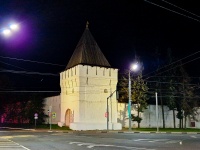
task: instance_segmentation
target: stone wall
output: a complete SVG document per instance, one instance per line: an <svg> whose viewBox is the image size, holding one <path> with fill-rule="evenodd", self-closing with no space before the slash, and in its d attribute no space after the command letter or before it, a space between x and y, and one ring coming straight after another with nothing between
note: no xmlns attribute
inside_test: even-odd
<svg viewBox="0 0 200 150"><path fill-rule="evenodd" d="M140 127L146 128L155 128L157 127L156 114L156 105L149 105L147 109L142 113L140 113L140 115L142 118L142 120L140 124ZM127 109L128 104L124 103L118 103L118 123L119 121L122 125L122 127L128 128L129 126L128 110ZM166 106L164 106L165 128L172 128L174 127L173 120L173 111L169 110L170 109ZM189 128L200 128L200 117L198 114L197 117L197 121L191 119L188 116L186 126ZM161 106L158 106L158 127L163 127L162 114ZM133 104L131 113L136 115L137 117L136 105L134 105ZM137 122L133 121L132 120L131 124L133 128L137 128L138 125ZM179 126L179 119L176 118L175 120L177 129ZM175 111L175 116L177 113L177 111ZM200 114L200 110L199 108L199 112ZM194 127L193 125L194 123Z"/></svg>

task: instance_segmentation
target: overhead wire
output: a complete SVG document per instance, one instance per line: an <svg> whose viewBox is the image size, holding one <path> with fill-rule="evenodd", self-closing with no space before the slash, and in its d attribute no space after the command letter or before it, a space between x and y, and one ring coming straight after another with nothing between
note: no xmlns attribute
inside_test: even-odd
<svg viewBox="0 0 200 150"><path fill-rule="evenodd" d="M184 65L196 60L200 58L200 57L196 57L198 58L195 58L191 60L179 65L174 67L167 70L162 71L164 72L156 73L158 75L166 72L176 68Z"/></svg>
<svg viewBox="0 0 200 150"><path fill-rule="evenodd" d="M150 82L156 83L160 83L164 84L168 83L171 84L179 84L184 85L182 84L184 83L176 83L172 82L172 83L171 82L167 82L157 81L147 81L147 83L152 83ZM184 84L185 85L198 85L196 84Z"/></svg>
<svg viewBox="0 0 200 150"><path fill-rule="evenodd" d="M14 65L1 61L0 62L0 63L10 66L20 69L28 71L26 70L28 69L21 68L23 67L19 67L15 65Z"/></svg>
<svg viewBox="0 0 200 150"><path fill-rule="evenodd" d="M14 60L16 60L20 61L18 60L22 61L34 63L37 63L47 65L51 65L64 67L65 65L58 64L46 62L37 61L25 59L14 58L8 57L0 56L0 58L4 58Z"/></svg>
<svg viewBox="0 0 200 150"><path fill-rule="evenodd" d="M185 59L197 54L200 53L200 51L196 51L198 52L195 52L187 56L177 60L169 64L157 69L156 71L153 71L142 76L144 77L152 73L157 72L160 70L170 66Z"/></svg>
<svg viewBox="0 0 200 150"><path fill-rule="evenodd" d="M154 75L156 76L151 76L147 78L152 78L150 77L154 78L158 78L162 77L169 78L182 78L184 76L160 76ZM187 76L190 78L196 78L200 79L200 75L199 77L195 76L197 77L191 76Z"/></svg>
<svg viewBox="0 0 200 150"><path fill-rule="evenodd" d="M169 2L165 0L160 0L168 4L180 9L184 11L197 17L200 18L200 16L193 13L178 6Z"/></svg>
<svg viewBox="0 0 200 150"><path fill-rule="evenodd" d="M0 91L0 93L23 93L21 92L26 93L57 93L61 91L27 91L23 90L21 91L17 90L19 91Z"/></svg>
<svg viewBox="0 0 200 150"><path fill-rule="evenodd" d="M181 13L171 9L165 7L155 3L151 1L145 0L144 1L146 2L156 6L167 10L178 14L183 16L197 21L200 22L200 20L194 18L187 15L185 15ZM165 0L161 0L161 1L174 7L186 12L199 18L200 16L195 14L196 13L193 13L176 5L169 2ZM179 61L181 60L179 60L177 61L172 63L168 65L161 68L159 68L159 70L165 68ZM185 59L200 52L200 51L196 52L195 53L188 56L182 59ZM192 62L190 61L187 62L181 65L183 65L187 63ZM197 59L199 59L199 56L198 58L191 60L193 61ZM161 73L163 73L169 70L166 70ZM150 72L153 73L159 71L157 70L158 71ZM145 75L143 76L145 76L149 74L151 74L149 73ZM175 66L173 69L176 68ZM161 74L160 72L159 74Z"/></svg>
<svg viewBox="0 0 200 150"><path fill-rule="evenodd" d="M176 11L165 7L150 1L146 0L143 0L146 2L156 6L164 9L172 12L180 15L188 18L196 21L200 23L200 20L197 19L189 16Z"/></svg>
<svg viewBox="0 0 200 150"><path fill-rule="evenodd" d="M0 72L14 73L21 74L27 74L38 75L51 76L60 76L58 74L48 73L32 72L22 71L8 70L0 70Z"/></svg>

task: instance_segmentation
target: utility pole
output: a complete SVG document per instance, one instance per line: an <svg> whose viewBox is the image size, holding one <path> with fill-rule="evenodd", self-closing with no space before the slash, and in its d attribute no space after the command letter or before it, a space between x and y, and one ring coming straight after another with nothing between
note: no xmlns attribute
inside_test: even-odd
<svg viewBox="0 0 200 150"><path fill-rule="evenodd" d="M158 121L158 103L157 92L155 92L156 102L156 120L157 132L159 132Z"/></svg>
<svg viewBox="0 0 200 150"><path fill-rule="evenodd" d="M111 98L115 92L117 93L116 89L115 91L110 94L107 98L107 108L106 109L107 113L106 111L107 117L107 132L109 129L109 113L108 102L109 98Z"/></svg>

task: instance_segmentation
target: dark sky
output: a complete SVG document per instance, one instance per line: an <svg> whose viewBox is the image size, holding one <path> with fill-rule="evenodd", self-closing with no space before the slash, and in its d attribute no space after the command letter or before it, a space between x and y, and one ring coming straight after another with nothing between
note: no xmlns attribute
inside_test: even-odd
<svg viewBox="0 0 200 150"><path fill-rule="evenodd" d="M144 74L154 71L155 57L155 53L156 49L160 52L161 58L164 58L167 54L167 49L171 49L173 57L177 60L199 51L200 45L199 39L200 31L200 13L199 4L193 1L173 0L164 1L162 0L149 0L149 2L142 0L27 0L5 0L7 1L0 0L0 24L1 30L11 19L20 22L21 27L20 32L10 38L0 37L0 67L5 70L26 71L57 74L64 70L86 26L86 21L89 21L89 28L96 41L104 54L110 63L112 67L117 68L121 70L128 69L129 65L134 59L137 53L144 65ZM0 74L9 76L13 82L18 80L15 90L20 89L55 90L54 86L59 87L59 77L10 73L2 73ZM191 76L199 76L200 70L195 68L200 64L198 59L194 61L191 60L200 57L199 52L191 57L187 58L184 62L193 61L184 66L190 71ZM18 59L29 60L64 65L60 66L47 65L40 63L32 63ZM164 59L160 63L161 67L167 64ZM168 4L170 3L183 9L182 10ZM195 13L193 15L189 12Z"/></svg>

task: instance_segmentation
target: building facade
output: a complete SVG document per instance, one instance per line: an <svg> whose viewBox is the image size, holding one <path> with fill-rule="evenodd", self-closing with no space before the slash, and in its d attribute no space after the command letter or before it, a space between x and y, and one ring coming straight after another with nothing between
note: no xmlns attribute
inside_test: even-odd
<svg viewBox="0 0 200 150"><path fill-rule="evenodd" d="M116 91L116 88L118 80L118 69L112 68L100 49L90 32L87 24L84 32L72 56L67 65L66 69L60 73L60 83L61 91L60 96L55 98L58 101L53 101L53 99L47 98L46 103L45 112L52 108L51 112L54 111L57 115L55 120L52 120L52 123L57 123L61 126L69 126L73 130L102 130L107 129L107 105L109 106L109 121L108 125L109 129L118 130L122 128L121 124L117 122L117 102L115 93L109 98L109 104L107 104L107 98Z"/></svg>

